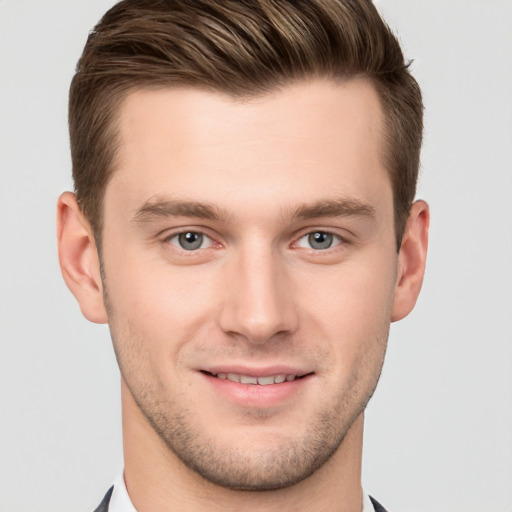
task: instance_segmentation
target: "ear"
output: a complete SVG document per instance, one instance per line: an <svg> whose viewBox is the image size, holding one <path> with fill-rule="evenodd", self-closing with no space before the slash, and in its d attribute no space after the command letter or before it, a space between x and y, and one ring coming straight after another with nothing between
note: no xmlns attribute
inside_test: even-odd
<svg viewBox="0 0 512 512"><path fill-rule="evenodd" d="M409 314L413 309L421 289L425 269L428 240L428 235L430 215L427 203L423 201L416 201L413 205L407 222L398 258L397 278L392 313L392 322L400 320Z"/></svg>
<svg viewBox="0 0 512 512"><path fill-rule="evenodd" d="M59 261L62 274L66 284L77 300L84 316L89 320L96 323L106 323L108 319L103 297L103 288L100 270L100 263L93 233L90 224L81 211L74 194L65 191L59 198L57 206L57 232Z"/></svg>

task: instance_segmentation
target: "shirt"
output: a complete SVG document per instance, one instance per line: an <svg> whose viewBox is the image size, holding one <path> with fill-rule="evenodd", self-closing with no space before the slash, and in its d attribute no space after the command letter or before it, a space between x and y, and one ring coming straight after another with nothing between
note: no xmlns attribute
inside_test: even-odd
<svg viewBox="0 0 512 512"><path fill-rule="evenodd" d="M115 482L109 506L109 512L137 512L133 504L132 503L127 491L123 475L120 475ZM362 512L374 512L373 506L369 498L368 494L363 491L363 505Z"/></svg>

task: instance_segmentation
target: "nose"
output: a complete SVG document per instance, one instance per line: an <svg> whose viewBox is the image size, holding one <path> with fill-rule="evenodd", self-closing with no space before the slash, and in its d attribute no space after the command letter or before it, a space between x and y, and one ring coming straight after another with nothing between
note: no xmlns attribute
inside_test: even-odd
<svg viewBox="0 0 512 512"><path fill-rule="evenodd" d="M277 337L295 332L298 325L298 317L295 303L293 297L293 288L284 262L269 249L265 249L261 247L249 249L234 257L224 270L223 281L224 299L220 313L219 322L222 330L232 336L242 338L253 344L263 344Z"/></svg>

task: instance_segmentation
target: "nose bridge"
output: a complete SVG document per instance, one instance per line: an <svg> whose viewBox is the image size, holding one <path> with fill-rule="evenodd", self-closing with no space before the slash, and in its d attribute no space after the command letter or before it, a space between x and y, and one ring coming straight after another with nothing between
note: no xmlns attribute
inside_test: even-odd
<svg viewBox="0 0 512 512"><path fill-rule="evenodd" d="M260 240L239 249L230 262L226 277L228 281L225 292L225 298L221 315L221 326L224 331L242 336L252 343L263 343L270 340L274 335L293 332L296 328L297 319L294 305L290 291L290 286L283 262L270 243L265 243Z"/></svg>

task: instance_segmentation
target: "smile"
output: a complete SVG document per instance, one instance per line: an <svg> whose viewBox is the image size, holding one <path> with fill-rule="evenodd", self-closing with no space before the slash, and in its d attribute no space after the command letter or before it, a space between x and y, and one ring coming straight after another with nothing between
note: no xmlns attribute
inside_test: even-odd
<svg viewBox="0 0 512 512"><path fill-rule="evenodd" d="M224 366L207 370L203 369L199 371L210 390L214 391L213 397L220 398L222 404L225 400L245 410L250 409L262 409L269 410L273 407L296 403L306 389L310 389L315 372L308 372L301 369L287 366L260 368L228 367Z"/></svg>
<svg viewBox="0 0 512 512"><path fill-rule="evenodd" d="M252 385L259 385L263 386L275 384L280 384L286 382L290 382L303 377L304 376L289 374L287 375L283 374L263 376L258 377L234 373L215 373L205 372L220 379L227 380L238 383Z"/></svg>

